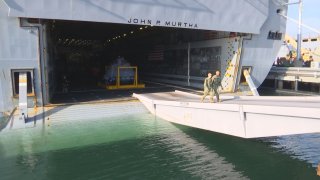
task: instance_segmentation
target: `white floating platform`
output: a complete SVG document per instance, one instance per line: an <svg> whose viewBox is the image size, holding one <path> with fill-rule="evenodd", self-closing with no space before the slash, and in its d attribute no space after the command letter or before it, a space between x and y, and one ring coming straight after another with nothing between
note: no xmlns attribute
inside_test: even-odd
<svg viewBox="0 0 320 180"><path fill-rule="evenodd" d="M284 97L282 96L268 96L263 97L259 96L221 96L223 102L219 103L204 103L200 103L200 96L194 94L178 91L173 92L140 94L132 95L139 99L151 113L165 120L175 123L216 132L244 138L251 138L275 136L310 133L320 133L320 97L316 96L301 97L291 96Z"/></svg>

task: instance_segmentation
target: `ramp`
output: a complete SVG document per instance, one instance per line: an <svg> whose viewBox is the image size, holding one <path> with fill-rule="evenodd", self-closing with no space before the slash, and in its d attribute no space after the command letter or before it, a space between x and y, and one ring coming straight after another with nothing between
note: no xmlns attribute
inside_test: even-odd
<svg viewBox="0 0 320 180"><path fill-rule="evenodd" d="M72 125L84 121L98 121L111 119L115 117L131 116L140 113L147 113L147 111L143 105L139 102L135 100L136 101L120 101L116 102L96 103L79 104L67 105L61 105L46 107L44 109L44 113L40 108L36 112L31 108L29 108L29 115L28 122L26 123L19 120L19 115L17 114L13 115L9 122L2 130L0 128L1 133L4 132L9 132L12 130L17 130L29 128L40 128L59 125L64 124L68 124Z"/></svg>
<svg viewBox="0 0 320 180"><path fill-rule="evenodd" d="M231 135L244 138L252 138L287 135L309 133L315 133L320 132L320 97L286 97L272 96L268 97L254 96L251 97L247 96L242 97L236 96L222 96L223 103L200 103L200 96L194 94L178 91L173 92L140 94L132 95L139 99L147 108L151 113L158 117L162 118L171 122L215 132Z"/></svg>

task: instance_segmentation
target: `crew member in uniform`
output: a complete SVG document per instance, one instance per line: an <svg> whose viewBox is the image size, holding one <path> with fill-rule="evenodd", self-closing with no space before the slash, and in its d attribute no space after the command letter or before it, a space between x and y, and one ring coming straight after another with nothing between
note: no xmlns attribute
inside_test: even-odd
<svg viewBox="0 0 320 180"><path fill-rule="evenodd" d="M221 79L220 72L218 69L215 74L212 78L212 92L213 90L217 100L217 102L221 102L220 97L219 99L219 94L218 90L219 86L220 86L222 90L223 88L221 84Z"/></svg>
<svg viewBox="0 0 320 180"><path fill-rule="evenodd" d="M204 94L201 99L201 102L203 102L203 101L208 94L210 94L210 102L213 102L213 98L212 83L212 73L208 72L208 76L209 77L205 78L204 83Z"/></svg>

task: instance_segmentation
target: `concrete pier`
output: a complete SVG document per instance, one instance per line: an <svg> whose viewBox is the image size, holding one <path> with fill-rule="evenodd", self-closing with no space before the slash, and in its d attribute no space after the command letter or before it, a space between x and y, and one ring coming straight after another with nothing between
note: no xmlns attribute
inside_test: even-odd
<svg viewBox="0 0 320 180"><path fill-rule="evenodd" d="M302 90L299 87L301 83L308 83L313 85L311 86L318 86L320 83L320 69L318 68L297 67L272 67L266 79L269 80L273 80L275 81L274 88L276 89L280 89L280 90L284 88L284 82L290 82L292 90L297 91ZM316 89L315 91L311 91L313 92L317 92Z"/></svg>
<svg viewBox="0 0 320 180"><path fill-rule="evenodd" d="M283 89L283 80L277 80L278 86L277 85L278 89Z"/></svg>

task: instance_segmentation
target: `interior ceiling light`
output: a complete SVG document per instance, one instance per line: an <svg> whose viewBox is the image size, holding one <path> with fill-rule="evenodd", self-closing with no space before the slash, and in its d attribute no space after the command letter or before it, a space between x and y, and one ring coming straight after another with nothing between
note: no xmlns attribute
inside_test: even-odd
<svg viewBox="0 0 320 180"><path fill-rule="evenodd" d="M119 39L123 37L125 37L129 34L124 33L122 36L115 36L114 38L106 40L108 41L106 42L112 42L110 41L115 40L119 38ZM143 28L147 29L149 26L144 26L144 27L140 27L139 30L143 30ZM134 34L134 31L130 31L129 35L130 34ZM151 26L149 27L153 27L153 25L149 25ZM89 41L92 42L94 41Z"/></svg>

